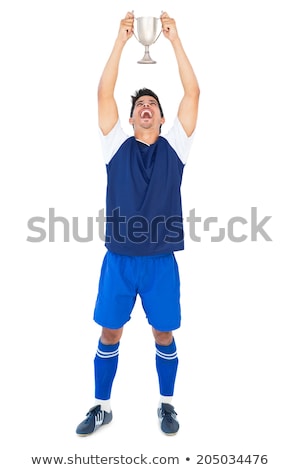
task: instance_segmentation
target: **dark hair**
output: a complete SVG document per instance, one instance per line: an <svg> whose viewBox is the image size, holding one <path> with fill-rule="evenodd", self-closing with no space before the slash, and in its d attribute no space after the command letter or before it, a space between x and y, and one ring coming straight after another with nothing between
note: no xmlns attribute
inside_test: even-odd
<svg viewBox="0 0 300 470"><path fill-rule="evenodd" d="M144 96L152 96L157 102L160 110L161 116L162 117L164 117L163 111L158 97L152 90L146 88L142 88L135 92L135 95L131 96L132 104L131 110L130 113L130 117L132 117L136 101L141 97Z"/></svg>

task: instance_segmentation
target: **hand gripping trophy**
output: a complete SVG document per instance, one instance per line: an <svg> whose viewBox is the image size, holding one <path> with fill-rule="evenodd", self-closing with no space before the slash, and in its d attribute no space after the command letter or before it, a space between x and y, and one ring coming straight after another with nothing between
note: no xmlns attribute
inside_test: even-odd
<svg viewBox="0 0 300 470"><path fill-rule="evenodd" d="M150 45L154 44L157 40L161 34L161 30L158 32L160 22L160 18L147 16L147 17L136 17L137 29L137 34L133 33L138 41L145 46L145 50L144 55L142 59L137 62L140 64L155 64L156 62L150 56L149 49Z"/></svg>

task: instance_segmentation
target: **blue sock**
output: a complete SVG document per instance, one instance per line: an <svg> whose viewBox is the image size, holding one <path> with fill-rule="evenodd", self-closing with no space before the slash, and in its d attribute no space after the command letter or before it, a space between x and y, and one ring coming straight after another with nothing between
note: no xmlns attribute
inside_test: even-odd
<svg viewBox="0 0 300 470"><path fill-rule="evenodd" d="M94 361L95 385L95 398L99 399L106 400L110 399L112 386L115 375L117 370L118 360L119 347L119 343L112 345L105 345L101 343L101 339L99 341L97 352Z"/></svg>
<svg viewBox="0 0 300 470"><path fill-rule="evenodd" d="M156 344L156 366L159 382L160 394L164 396L173 396L176 376L177 372L178 362L176 346L174 338L171 344L167 346L163 346Z"/></svg>

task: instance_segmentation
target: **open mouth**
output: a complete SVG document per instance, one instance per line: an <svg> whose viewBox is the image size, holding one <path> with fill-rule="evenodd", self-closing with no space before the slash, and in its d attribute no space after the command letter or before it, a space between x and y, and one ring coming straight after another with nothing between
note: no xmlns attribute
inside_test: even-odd
<svg viewBox="0 0 300 470"><path fill-rule="evenodd" d="M150 110L146 109L142 111L141 115L140 115L142 119L150 119L152 118L152 114Z"/></svg>

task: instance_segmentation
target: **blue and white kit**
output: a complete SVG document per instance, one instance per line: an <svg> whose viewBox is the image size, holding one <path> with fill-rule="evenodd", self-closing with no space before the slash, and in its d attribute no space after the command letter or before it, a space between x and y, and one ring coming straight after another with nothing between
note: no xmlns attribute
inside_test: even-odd
<svg viewBox="0 0 300 470"><path fill-rule="evenodd" d="M187 136L178 118L176 118L172 127L165 136L159 136L154 144L146 144L126 134L118 121L109 134L104 137L100 130L103 153L107 171L106 222L106 236L105 245L107 249L101 271L98 294L93 319L102 326L109 328L120 328L130 319L130 315L135 303L136 296L140 295L148 322L156 329L162 331L170 331L180 327L180 284L177 263L173 252L184 249L184 240L181 197L180 189L183 171L189 153L193 138Z"/></svg>

